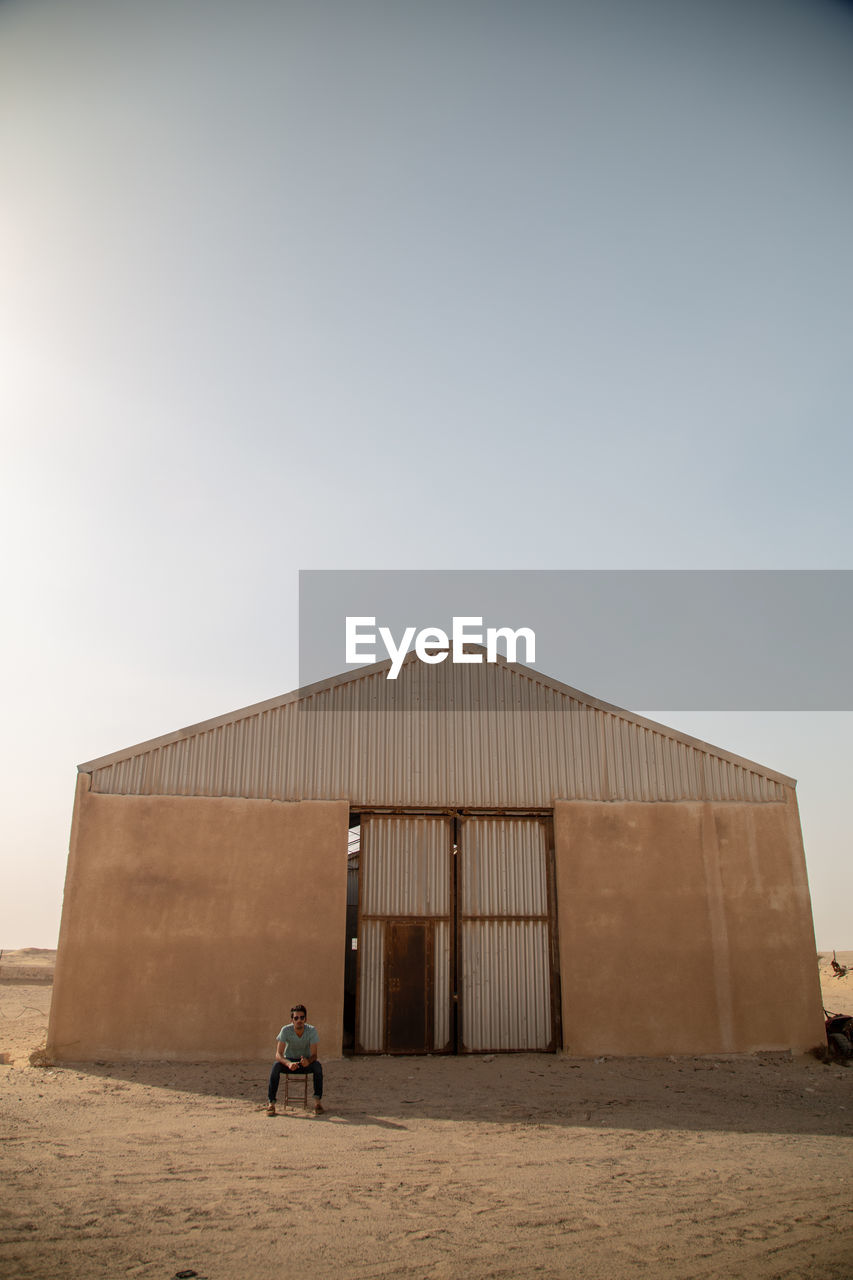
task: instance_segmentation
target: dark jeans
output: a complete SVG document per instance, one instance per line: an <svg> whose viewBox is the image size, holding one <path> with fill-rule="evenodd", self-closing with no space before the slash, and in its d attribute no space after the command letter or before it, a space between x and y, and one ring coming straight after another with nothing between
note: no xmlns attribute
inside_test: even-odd
<svg viewBox="0 0 853 1280"><path fill-rule="evenodd" d="M313 1084L314 1098L319 1100L322 1096L323 1090L323 1074L321 1064L316 1060L306 1067L298 1065L291 1074L305 1074L309 1073L313 1075ZM269 1079L268 1096L272 1103L276 1100L281 1073L290 1070L277 1060L273 1066Z"/></svg>

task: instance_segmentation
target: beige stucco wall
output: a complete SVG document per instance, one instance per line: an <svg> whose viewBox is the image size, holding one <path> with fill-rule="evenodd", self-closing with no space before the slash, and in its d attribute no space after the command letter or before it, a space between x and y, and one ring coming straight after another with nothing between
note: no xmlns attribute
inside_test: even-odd
<svg viewBox="0 0 853 1280"><path fill-rule="evenodd" d="M345 801L286 803L249 799L118 796L93 794L84 773L78 782L47 1049L58 1060L161 1058L183 1060L272 1058L275 1037L295 1000L307 1004L310 1019L320 1030L320 1058L340 1057L343 1008L348 807Z"/></svg>
<svg viewBox="0 0 853 1280"><path fill-rule="evenodd" d="M555 840L564 1050L578 1056L696 1054L781 1049L804 1050L824 1040L812 918L798 813L793 790L785 803L555 803Z"/></svg>

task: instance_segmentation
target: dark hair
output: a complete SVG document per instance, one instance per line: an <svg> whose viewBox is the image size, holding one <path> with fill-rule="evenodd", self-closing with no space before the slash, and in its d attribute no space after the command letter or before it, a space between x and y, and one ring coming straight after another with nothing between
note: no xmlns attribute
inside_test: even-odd
<svg viewBox="0 0 853 1280"><path fill-rule="evenodd" d="M303 1013L307 1017L307 1011L306 1007L302 1004L296 1004L291 1009L291 1018L295 1013L299 1012Z"/></svg>

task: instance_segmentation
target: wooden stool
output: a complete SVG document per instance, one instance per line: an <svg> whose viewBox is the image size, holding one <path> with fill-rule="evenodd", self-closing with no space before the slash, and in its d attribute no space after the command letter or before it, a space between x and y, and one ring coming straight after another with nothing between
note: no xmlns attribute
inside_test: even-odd
<svg viewBox="0 0 853 1280"><path fill-rule="evenodd" d="M290 1102L290 1095L293 1094L293 1106L297 1105L299 1089L302 1088L302 1105L304 1109L308 1109L308 1087L309 1081L313 1081L313 1075L309 1072L299 1073L285 1070L282 1074L284 1089L283 1105L286 1109Z"/></svg>

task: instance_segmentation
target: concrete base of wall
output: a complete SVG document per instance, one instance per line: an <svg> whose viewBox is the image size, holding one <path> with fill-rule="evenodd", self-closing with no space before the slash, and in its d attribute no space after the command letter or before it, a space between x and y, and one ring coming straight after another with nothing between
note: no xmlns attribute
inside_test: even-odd
<svg viewBox="0 0 853 1280"><path fill-rule="evenodd" d="M793 791L787 804L558 802L555 806L555 838L564 1051L575 1056L705 1054L791 1049L800 1052L824 1041L823 1019L811 911L797 807Z"/></svg>
<svg viewBox="0 0 853 1280"><path fill-rule="evenodd" d="M163 1059L190 1061L272 1059L275 1039L294 1002L304 1003L320 1034L320 1058L335 1058L341 1055L345 956L348 804L344 801L287 803L248 799L117 796L90 793L88 775L81 775L75 808L47 1048L56 1061Z"/></svg>

